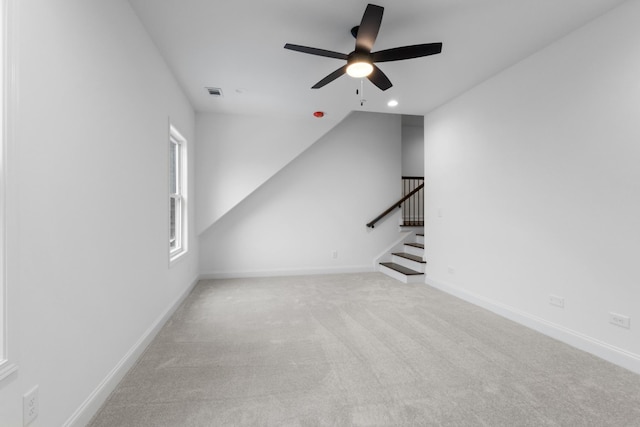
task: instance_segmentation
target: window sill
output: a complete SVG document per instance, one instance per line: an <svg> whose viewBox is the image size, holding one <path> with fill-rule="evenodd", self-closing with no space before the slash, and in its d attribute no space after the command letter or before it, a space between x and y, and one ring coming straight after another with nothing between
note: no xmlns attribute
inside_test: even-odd
<svg viewBox="0 0 640 427"><path fill-rule="evenodd" d="M18 366L15 364L7 362L9 361L4 361L0 366L0 381L2 381L14 373L18 371Z"/></svg>
<svg viewBox="0 0 640 427"><path fill-rule="evenodd" d="M170 253L169 263L169 267L171 267L181 260L188 251L185 249L181 250Z"/></svg>

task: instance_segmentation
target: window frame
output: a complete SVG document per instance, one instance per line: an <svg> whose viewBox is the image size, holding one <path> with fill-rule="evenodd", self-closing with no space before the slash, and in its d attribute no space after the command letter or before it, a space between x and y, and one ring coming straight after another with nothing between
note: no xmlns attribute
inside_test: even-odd
<svg viewBox="0 0 640 427"><path fill-rule="evenodd" d="M188 242L187 221L188 217L187 200L187 141L175 127L170 124L169 129L169 146L170 148L168 166L169 202L169 235L167 240L169 244L169 259L171 264L187 252L188 248ZM175 156L170 152L174 150ZM174 210L171 206L175 206Z"/></svg>

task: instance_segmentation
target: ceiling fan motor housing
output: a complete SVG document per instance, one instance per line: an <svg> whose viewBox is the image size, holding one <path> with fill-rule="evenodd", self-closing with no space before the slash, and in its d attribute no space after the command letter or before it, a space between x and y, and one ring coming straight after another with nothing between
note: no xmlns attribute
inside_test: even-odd
<svg viewBox="0 0 640 427"><path fill-rule="evenodd" d="M373 63L372 57L371 53L367 52L362 52L354 51L348 55L347 64L350 65L354 63L361 62Z"/></svg>

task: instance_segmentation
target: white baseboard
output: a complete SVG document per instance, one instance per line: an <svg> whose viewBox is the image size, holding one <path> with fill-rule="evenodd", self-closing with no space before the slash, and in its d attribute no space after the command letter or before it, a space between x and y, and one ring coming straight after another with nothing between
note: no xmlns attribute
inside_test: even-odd
<svg viewBox="0 0 640 427"><path fill-rule="evenodd" d="M203 273L199 276L202 280L223 279L242 278L265 277L294 276L337 274L359 273L375 271L372 265L355 265L353 266L325 267L323 268L306 268L284 269L262 270L230 271L222 271Z"/></svg>
<svg viewBox="0 0 640 427"><path fill-rule="evenodd" d="M101 382L80 406L63 425L65 427L82 427L86 426L104 403L111 393L138 359L160 330L193 289L201 278L197 276L179 297L160 315Z"/></svg>
<svg viewBox="0 0 640 427"><path fill-rule="evenodd" d="M537 331L567 344L636 373L640 374L640 355L624 350L589 336L506 305L478 295L450 284L427 277L425 282L429 285L468 302L486 309L508 319Z"/></svg>

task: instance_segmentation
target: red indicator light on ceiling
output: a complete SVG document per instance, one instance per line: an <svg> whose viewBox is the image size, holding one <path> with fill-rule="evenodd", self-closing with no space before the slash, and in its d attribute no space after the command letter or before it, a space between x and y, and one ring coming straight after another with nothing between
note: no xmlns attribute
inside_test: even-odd
<svg viewBox="0 0 640 427"><path fill-rule="evenodd" d="M322 118L324 116L324 112L320 111L317 111L312 114L317 118Z"/></svg>

